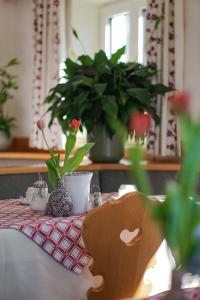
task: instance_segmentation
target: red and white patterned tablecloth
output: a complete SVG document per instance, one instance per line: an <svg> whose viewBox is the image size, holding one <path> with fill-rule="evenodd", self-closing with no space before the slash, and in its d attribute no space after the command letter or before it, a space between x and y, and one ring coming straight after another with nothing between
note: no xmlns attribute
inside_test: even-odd
<svg viewBox="0 0 200 300"><path fill-rule="evenodd" d="M23 233L40 246L45 251L69 270L79 273L87 266L91 258L83 242L81 231L84 216L74 216L62 218L55 218L39 213L34 213L30 207L28 206L21 205L18 200L0 200L0 229L11 228L18 230ZM103 199L104 201L108 200L111 196L110 194L104 194Z"/></svg>

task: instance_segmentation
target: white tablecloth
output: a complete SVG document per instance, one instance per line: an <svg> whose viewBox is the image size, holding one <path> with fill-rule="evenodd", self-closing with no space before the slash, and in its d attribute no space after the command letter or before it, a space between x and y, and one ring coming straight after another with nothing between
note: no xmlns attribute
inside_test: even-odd
<svg viewBox="0 0 200 300"><path fill-rule="evenodd" d="M81 300L86 299L86 293L89 287L92 286L92 277L89 270L85 269L80 275L70 271L65 268L46 253L35 243L20 232L14 229L0 229L0 300ZM153 282L153 289L151 294L156 294L169 288L171 267L167 259L165 242L163 243L157 254L157 263L155 269L147 271L146 280Z"/></svg>
<svg viewBox="0 0 200 300"><path fill-rule="evenodd" d="M35 243L24 235L16 230L12 229L0 229L0 300L79 300L86 299L86 291L91 285L91 276L88 270L85 270L79 275L67 270L48 255Z"/></svg>

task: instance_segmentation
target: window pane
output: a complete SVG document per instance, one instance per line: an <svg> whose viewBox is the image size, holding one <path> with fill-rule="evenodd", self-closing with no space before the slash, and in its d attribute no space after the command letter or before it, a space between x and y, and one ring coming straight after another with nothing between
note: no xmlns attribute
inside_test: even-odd
<svg viewBox="0 0 200 300"><path fill-rule="evenodd" d="M111 53L111 19L108 19L107 23L105 27L105 51L107 56L110 57Z"/></svg>
<svg viewBox="0 0 200 300"><path fill-rule="evenodd" d="M138 26L138 62L144 64L146 63L146 9L142 9L139 17Z"/></svg>
<svg viewBox="0 0 200 300"><path fill-rule="evenodd" d="M123 13L112 17L108 19L108 21L105 27L105 48L106 54L110 57L112 53L116 52L120 47L126 46L126 53L121 57L121 61L125 62L128 61L128 52L129 32L129 16L127 13Z"/></svg>

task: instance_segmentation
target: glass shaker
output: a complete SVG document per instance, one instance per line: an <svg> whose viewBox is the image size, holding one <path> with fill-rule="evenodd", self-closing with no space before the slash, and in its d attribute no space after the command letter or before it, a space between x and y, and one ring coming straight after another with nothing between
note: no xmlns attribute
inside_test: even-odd
<svg viewBox="0 0 200 300"><path fill-rule="evenodd" d="M42 180L42 178L39 174L39 180L34 183L33 186L34 190L33 194L33 198L31 202L31 206L33 210L34 211L41 212L45 212L47 203L48 201L48 186L46 182L47 181Z"/></svg>
<svg viewBox="0 0 200 300"><path fill-rule="evenodd" d="M102 196L100 191L100 187L97 185L92 185L91 189L92 199L92 206L93 208L102 204Z"/></svg>

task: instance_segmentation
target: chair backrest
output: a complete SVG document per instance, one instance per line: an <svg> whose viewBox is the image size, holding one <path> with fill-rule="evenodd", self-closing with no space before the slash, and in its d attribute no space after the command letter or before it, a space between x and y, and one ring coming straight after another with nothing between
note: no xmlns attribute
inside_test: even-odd
<svg viewBox="0 0 200 300"><path fill-rule="evenodd" d="M96 288L92 287L88 290L87 296L89 300L114 300L124 298L132 297L135 293L144 273L146 266L160 245L162 241L159 225L153 221L149 215L148 209L144 203L139 193L129 193L117 200L109 202L90 211L84 220L83 229L83 238L86 246L93 258L93 263L90 268L93 276L101 275L103 278L103 282L100 287ZM129 236L132 231L131 241L126 234L127 241L125 242L125 238L122 238L123 232L126 228Z"/></svg>

